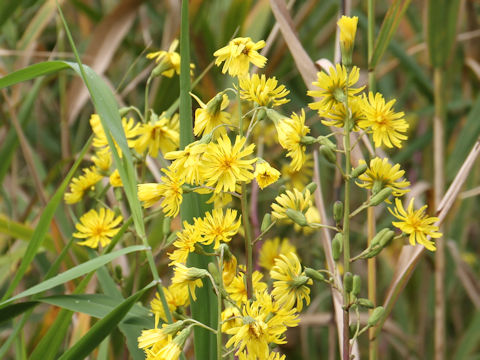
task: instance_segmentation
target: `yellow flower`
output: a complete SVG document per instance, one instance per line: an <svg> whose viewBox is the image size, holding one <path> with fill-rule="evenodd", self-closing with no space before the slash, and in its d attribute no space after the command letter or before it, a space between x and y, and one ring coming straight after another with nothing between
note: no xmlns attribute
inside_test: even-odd
<svg viewBox="0 0 480 360"><path fill-rule="evenodd" d="M186 221L184 221L183 224L184 229L180 232L177 233L177 240L173 244L177 249L173 253L167 254L172 261L185 264L187 260L188 256L190 252L194 252L196 243L202 240L198 227L190 224Z"/></svg>
<svg viewBox="0 0 480 360"><path fill-rule="evenodd" d="M153 328L155 329L143 330L140 337L138 337L138 349L147 349L149 350L154 348L159 349L167 345L170 340L171 342L171 335L166 334L163 329ZM165 323L163 326L167 326Z"/></svg>
<svg viewBox="0 0 480 360"><path fill-rule="evenodd" d="M152 122L140 125L135 134L140 136L134 141L133 145L135 149L139 154L143 154L148 147L148 154L153 157L157 157L159 150L164 154L177 149L179 145L178 114L176 114L170 119L162 116L159 118L152 116Z"/></svg>
<svg viewBox="0 0 480 360"><path fill-rule="evenodd" d="M280 237L276 237L273 239L269 239L264 242L260 251L259 258L259 265L265 269L270 270L275 264L275 260L282 254L286 255L291 252L296 253L296 249L294 245L286 238L285 238L280 241Z"/></svg>
<svg viewBox="0 0 480 360"><path fill-rule="evenodd" d="M120 176L118 169L114 169L116 170L110 175L109 180L109 181L113 188L114 187L123 187L123 183Z"/></svg>
<svg viewBox="0 0 480 360"><path fill-rule="evenodd" d="M138 184L138 199L143 202L143 206L147 209L163 198L161 205L165 216L174 217L178 214L183 197L182 198L183 191L182 186L184 182L175 172L170 169L162 169L166 176L162 176L161 179L162 183L156 183Z"/></svg>
<svg viewBox="0 0 480 360"><path fill-rule="evenodd" d="M390 148L395 147L401 148L402 146L401 142L407 139L407 136L403 134L408 130L409 126L404 117L404 113L402 112L395 113L392 108L396 100L394 99L385 104L385 98L379 93L374 94L370 91L367 99L365 95L363 109L366 118L358 122L358 126L364 129L370 128L373 133L373 139L376 147L379 147L383 144Z"/></svg>
<svg viewBox="0 0 480 360"><path fill-rule="evenodd" d="M98 114L92 114L90 118L90 124L94 133L93 146L97 148L102 148L108 146L108 141L105 132ZM137 134L139 124L135 124L134 118L122 118L122 125L127 141L129 147L132 148L134 140L133 139ZM115 141L115 145L120 157L122 156L122 153Z"/></svg>
<svg viewBox="0 0 480 360"><path fill-rule="evenodd" d="M302 137L307 135L311 130L305 125L305 114L303 108L300 116L293 112L291 118L285 118L282 120L276 121L275 125L277 130L279 142L282 147L288 151L287 156L292 158L291 164L290 164L293 170L298 171L302 167L306 160L305 149L306 151L306 146L302 142Z"/></svg>
<svg viewBox="0 0 480 360"><path fill-rule="evenodd" d="M208 145L197 141L186 146L184 150L173 151L165 154L165 159L170 160L174 160L169 167L177 172L179 177L184 178L185 182L194 185L202 184L202 164L201 159Z"/></svg>
<svg viewBox="0 0 480 360"><path fill-rule="evenodd" d="M293 191L288 190L284 193L280 195L275 198L275 203L271 204L272 212L272 217L277 220L290 220L286 214L286 209L291 209L299 211L305 213L312 204L310 191L306 188L305 193L303 193L296 189L293 189Z"/></svg>
<svg viewBox="0 0 480 360"><path fill-rule="evenodd" d="M115 218L115 213L109 209L101 208L98 213L93 209L83 215L80 219L80 223L75 224L78 232L73 234L73 237L85 239L84 241L78 243L78 244L97 249L99 242L103 248L111 242L111 238L115 236L120 229L116 228L123 219L120 215Z"/></svg>
<svg viewBox="0 0 480 360"><path fill-rule="evenodd" d="M179 54L175 51L178 46L179 40L175 39L170 46L168 51L163 50L155 52L148 53L146 57L149 59L155 59L155 62L159 64L157 67L163 76L170 78L176 73L178 76L180 73L180 62L181 58ZM190 68L193 69L194 65L190 63Z"/></svg>
<svg viewBox="0 0 480 360"><path fill-rule="evenodd" d="M201 107L195 110L195 119L194 134L197 136L209 134L214 130L213 137L215 140L219 136L226 133L226 126L221 126L216 129L217 126L224 124L230 124L230 114L222 110L227 108L229 104L229 100L227 94L218 94L205 105L200 99L193 95Z"/></svg>
<svg viewBox="0 0 480 360"><path fill-rule="evenodd" d="M237 233L241 223L240 219L236 220L237 214L237 210L227 209L225 213L219 207L210 212L206 213L203 219L196 218L195 222L195 226L203 236L202 243L208 245L215 241L214 249L217 249L220 245L220 241L226 242L230 242L233 236Z"/></svg>
<svg viewBox="0 0 480 360"><path fill-rule="evenodd" d="M94 156L92 156L92 160L97 168L101 170L102 171L107 172L112 164L112 160L110 152L111 151L107 148L102 148L96 152Z"/></svg>
<svg viewBox="0 0 480 360"><path fill-rule="evenodd" d="M301 270L301 265L297 256L293 252L287 255L280 255L275 261L275 266L271 269L270 274L271 278L274 279L272 295L281 305L288 309L292 309L295 305L299 312L303 307L303 299L305 299L308 306L310 302L310 290L307 285L312 285L313 283L312 279L308 278Z"/></svg>
<svg viewBox="0 0 480 360"><path fill-rule="evenodd" d="M171 291L185 291L186 288L188 288L193 300L196 301L195 288L198 287L203 287L202 277L207 276L208 272L203 269L194 268L194 267L189 268L184 265L180 263L175 263L174 275L172 279L172 284L170 288Z"/></svg>
<svg viewBox="0 0 480 360"><path fill-rule="evenodd" d="M225 286L229 286L237 274L237 260L235 256L233 255L232 254L228 260L227 257L224 258L222 279Z"/></svg>
<svg viewBox="0 0 480 360"><path fill-rule="evenodd" d="M268 162L265 161L261 162L257 162L255 169L254 175L258 184L261 189L263 189L268 186L277 181L280 176L280 172L274 168L270 166Z"/></svg>
<svg viewBox="0 0 480 360"><path fill-rule="evenodd" d="M239 272L232 282L226 288L227 291L232 299L232 300L236 301L239 305L248 301L246 286L245 288L245 275L243 272ZM267 284L261 281L263 274L258 271L254 271L252 275L252 279L253 287L256 291L263 291L267 289Z"/></svg>
<svg viewBox="0 0 480 360"><path fill-rule="evenodd" d="M90 189L93 189L95 184L100 181L102 177L97 171L95 167L92 167L83 169L84 174L77 177L72 178L70 185L70 192L64 194L64 199L67 204L73 204L78 202L83 198L84 192Z"/></svg>
<svg viewBox="0 0 480 360"><path fill-rule="evenodd" d="M275 77L267 79L263 73L260 78L258 74L254 74L250 77L249 75L239 78L240 94L241 99L252 101L261 106L275 107L289 102L291 100L284 98L290 93L283 84L277 87L278 82Z"/></svg>
<svg viewBox="0 0 480 360"><path fill-rule="evenodd" d="M362 188L373 189L377 192L381 189L387 187L393 190L392 194L397 197L402 196L411 190L407 189L410 185L409 181L402 179L405 172L404 170L400 170L400 165L396 164L393 166L389 163L387 158L381 159L377 157L370 161L370 166L364 174L360 175L356 184ZM362 159L359 163L365 163Z"/></svg>
<svg viewBox="0 0 480 360"><path fill-rule="evenodd" d="M163 288L168 307L170 312L174 312L177 308L189 305L189 296L187 288L178 287L174 287L170 286L169 288ZM161 319L165 322L167 322L167 318L161 301L158 293L157 292L155 298L151 301L150 305L152 313L154 313L155 317L155 322L158 323L158 319Z"/></svg>
<svg viewBox="0 0 480 360"><path fill-rule="evenodd" d="M264 56L260 55L257 51L265 46L265 41L260 41L255 43L248 37L243 38L239 37L230 41L228 45L218 50L213 54L216 58L215 63L218 67L223 62L225 62L222 69L222 74L227 72L232 76L242 76L247 74L249 70L249 66L250 62L259 68L263 68L267 60Z"/></svg>
<svg viewBox="0 0 480 360"><path fill-rule="evenodd" d="M285 185L288 189L299 188L305 188L312 180L314 163L312 154L306 154L305 161L302 167L298 171L294 170L291 166L286 164L282 166L281 172L283 177L288 180Z"/></svg>
<svg viewBox="0 0 480 360"><path fill-rule="evenodd" d="M322 120L322 124L328 126L332 126L342 128L345 126L346 111L345 105L342 103L335 105L327 111L323 111L319 110L320 116L326 118ZM349 115L350 117L351 131L359 131L358 122L366 119L363 109L363 102L360 97L353 96L348 100Z"/></svg>
<svg viewBox="0 0 480 360"><path fill-rule="evenodd" d="M340 30L340 42L345 50L350 51L353 47L354 42L357 28L358 21L358 17L355 16L353 17L342 16L338 21L337 24Z"/></svg>
<svg viewBox="0 0 480 360"><path fill-rule="evenodd" d="M409 237L409 241L412 246L417 243L422 245L430 251L435 251L436 249L435 244L426 237L429 236L432 238L440 238L443 234L439 232L438 233L439 227L433 224L440 220L436 217L429 217L425 212L427 205L426 205L415 211L414 208L414 200L412 197L407 210L405 210L400 200L396 197L395 202L396 207L393 212L389 207L389 211L400 221L391 223L405 233L410 235Z"/></svg>
<svg viewBox="0 0 480 360"><path fill-rule="evenodd" d="M219 138L217 143L209 143L205 154L202 159L202 163L204 168L203 175L207 186L215 186L215 193L222 191L235 191L237 182L249 182L254 177L252 172L253 168L252 163L256 162L256 158L250 159L243 159L253 153L255 145L251 144L244 148L246 138L238 135L233 145L228 137L225 133L221 138Z"/></svg>
<svg viewBox="0 0 480 360"><path fill-rule="evenodd" d="M320 88L320 90L315 90L306 92L309 96L321 98L319 101L309 104L309 107L314 110L319 110L320 116L324 111L329 111L332 107L341 103L345 100L347 87L347 70L345 66L338 64L337 63L335 68L331 67L329 74L322 71L317 74L318 80L312 84ZM352 87L358 82L359 76L359 68L354 66L349 74L348 83L348 103L353 96L362 91L364 87L356 88Z"/></svg>

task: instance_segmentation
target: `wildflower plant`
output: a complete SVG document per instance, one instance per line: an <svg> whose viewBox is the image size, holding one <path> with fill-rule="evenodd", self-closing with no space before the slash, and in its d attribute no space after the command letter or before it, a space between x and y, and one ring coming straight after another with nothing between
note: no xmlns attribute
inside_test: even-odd
<svg viewBox="0 0 480 360"><path fill-rule="evenodd" d="M399 164L392 164L390 159L376 156L354 163L351 154L360 142L351 142L351 134L371 135L375 147L400 148L407 139L408 125L404 113L395 109L395 99L385 100L382 94L369 92L359 82L360 69L351 63L357 23L357 18L342 17L339 23L343 62L319 72L313 86L319 90L307 91L313 102L289 115L281 111L290 91L274 77L268 79L265 74L250 74L251 64L262 69L268 60L257 52L265 45L264 41L256 42L247 37L234 39L213 54L217 68L231 80L231 87L219 91L213 98L204 100L194 93L190 94L198 103L191 131L197 139L181 149L178 115L165 113L158 115L148 106L143 113L132 106L126 109L138 115L141 119L124 118L122 125L142 179L148 179L147 159L161 159L162 167L157 182L140 181L136 192L147 217L163 212L166 241L164 248L172 274L169 286L162 284L149 306L156 325L138 335L138 347L144 351L146 359L178 359L193 327L201 327L214 333L217 343L217 359L231 353L240 358L261 360L283 358L272 349L287 342L286 330L298 326L300 313L310 304L313 282L328 284L343 297L344 326L356 330L343 336L343 358L350 358L352 342L369 328L376 325L383 313L383 308L377 307L364 327L351 314L374 305L367 299L361 298L360 276L352 274L351 263L376 256L393 241L408 237L411 245L420 244L432 251L436 250L432 239L442 236L434 224L439 219L426 215L426 205L414 212L412 199L406 211L401 200L409 191L409 182ZM100 183L103 177L114 175L109 146L97 115L92 115L90 123L94 134L94 166L83 169L83 175L73 179L64 200L70 204L80 201ZM314 194L321 190L312 178L312 151L318 151L341 172L344 182L344 196L333 205L334 226L321 218L315 206ZM302 245L287 238L280 240L280 229L289 229L306 236L321 228L333 230L332 254L337 263L334 268L314 268L302 262L297 246ZM391 224L401 231L397 233L390 227L380 230L362 253L354 257L350 253L350 219L364 214L369 207L386 207L398 219ZM74 237L85 239L77 245L107 246L123 218L109 209L101 208L98 213L93 209L81 216ZM197 295L206 283L210 285L217 297L218 320L215 328L196 320L190 307L200 300ZM194 193L202 194L205 202L212 204L211 210L182 223L182 229L173 232L171 220L179 216L185 196ZM158 76L170 77L180 73L180 58L175 41L168 50L147 54L158 63L150 78ZM272 191L276 194L264 211L262 224L252 228L250 215L253 191ZM366 200L355 210L351 205L352 186L364 191ZM211 259L206 269L192 266L188 260L194 253ZM268 143L255 130L272 125L277 139ZM317 136L308 123L320 122L331 133ZM266 155L277 145L283 152L280 159ZM241 241L245 252L237 253ZM111 179L112 186L122 186Z"/></svg>
<svg viewBox="0 0 480 360"><path fill-rule="evenodd" d="M138 332L137 345L147 360L181 359L192 334L199 329L208 333L216 344L211 359L280 360L288 358L280 351L289 340L288 330L297 327L317 292L330 290L335 299L341 298L343 332L340 345L343 360L352 358L354 345L361 335L385 321L385 309L363 296L361 272L356 273L354 264L379 256L388 246L422 246L431 252L436 250L435 240L441 237L437 217L428 215L427 207L408 198L410 183L402 166L387 155L401 148L408 140L409 123L394 99L387 99L379 92L373 92L361 82L360 68L352 64L358 18L344 16L338 21L342 62L321 69L305 95L311 98L303 107L286 112L290 91L276 76L269 77L262 71L269 60L260 53L266 42L238 36L211 54L212 70L225 79L226 87L207 97L189 84L197 68L177 52L178 41L174 40L168 49L147 53L153 66L145 85L145 102L143 110L133 104L118 110L125 143L114 141L100 114L92 114L89 120L92 139L85 162L68 183L62 197L77 221L72 236L77 248L87 247L89 255L105 256L116 247L120 252L128 240L143 242L153 283L137 297L125 299L133 304L142 298L150 317L140 322L144 328ZM196 105L185 110L195 118L188 129L191 142L182 135L183 122L175 106L159 110L149 103L149 91L155 79L179 77L189 85L181 94ZM322 188L318 176L318 156L341 178L342 186L326 214L320 213ZM352 223L375 209L382 214L387 225L371 237L360 232L356 237L362 251L352 254ZM323 261L327 257L307 251L321 230L333 235L327 241L333 264ZM130 159L135 197L141 208L129 215L125 205L129 200L128 177L121 165ZM217 307L207 320L198 316L195 307L211 308L212 304ZM140 227L131 227L134 216L140 216L147 226L147 233ZM354 207L352 191L361 194L363 201ZM149 226L152 219L161 221L161 232ZM368 320L360 322L360 311L369 311ZM371 146L372 152L363 151L361 139ZM205 293L217 303L206 304ZM355 150L369 156L352 157ZM200 256L204 264L191 261Z"/></svg>

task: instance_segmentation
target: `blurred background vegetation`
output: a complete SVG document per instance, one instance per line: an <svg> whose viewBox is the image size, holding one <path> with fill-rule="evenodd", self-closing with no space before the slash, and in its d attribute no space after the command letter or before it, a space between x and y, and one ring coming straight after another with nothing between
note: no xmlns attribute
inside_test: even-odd
<svg viewBox="0 0 480 360"><path fill-rule="evenodd" d="M412 186L412 195L426 199L433 209L434 148L433 144L434 78L435 52L452 41L453 46L439 67L443 76L442 93L445 110L445 180L448 187L480 135L480 2L472 0L438 2L459 10L454 22L435 13L426 0L412 1L377 0L375 6L376 34L390 7L403 3L407 8L385 52L375 69L376 87L388 99L397 98L396 111L403 110L410 125L409 140L400 151L390 154L393 161L401 163ZM65 72L17 85L5 92L0 105L0 293L4 293L21 258L45 204L57 188L90 134L88 119L94 110L82 81ZM147 52L165 49L179 36L180 1L124 0L57 0L64 12L83 62L103 76L115 92L119 104L143 108L145 83L153 64L144 57ZM480 359L480 224L478 220L480 211L480 169L478 159L445 223L446 259L445 281L446 325L446 359ZM235 35L248 36L254 40L269 39L266 55L269 61L263 71L267 76L274 76L290 90L290 102L281 110L286 114L306 107L311 100L306 94L307 89L267 0L191 0L190 5L191 52L196 78L213 60L213 53ZM0 76L37 62L55 59L75 61L56 10L56 0L3 0L0 4ZM415 270L379 337L381 359L433 359L434 307L434 254L426 253ZM314 289L312 305L304 315L302 325L291 333L284 349L288 359L337 358L338 354L329 290L320 286ZM289 0L288 5L299 40L312 60L334 59L336 23L343 2L336 0ZM1 358L21 359L40 354L38 347L60 310L55 306L41 305L34 311L27 324L20 324L18 318L0 323ZM72 233L73 223L70 210L61 203L45 243L21 284L22 290L40 282ZM360 17L353 63L361 68L361 83L368 84L367 1L351 1L351 14ZM148 268L133 256L121 275L110 268L125 297L150 280ZM176 77L156 79L150 94L154 109L159 113L168 109L178 98L179 85ZM403 242L392 244L380 257L378 263L378 302L383 303ZM211 68L193 91L205 102L231 83L217 68ZM317 234L308 235L307 240L297 241L294 231L282 234L293 240L306 262L323 266L324 259ZM55 332L65 350L89 328L91 317L80 315ZM339 179L326 161L320 160L320 166L327 209L338 197ZM26 136L26 147L31 149L38 183L26 163L25 149L19 146L12 118L17 119ZM88 259L86 250L73 247L59 268L63 270ZM126 359L130 356L119 331L109 336L116 359ZM352 224L354 254L364 247L365 223ZM148 223L148 233L154 245L161 239L162 218ZM314 111L307 111L308 122L317 135L325 132ZM429 31L443 31L444 37L436 43L427 40ZM16 326L24 327L19 336L5 346L7 340ZM393 219L386 213L378 215L378 228ZM77 283L72 282L52 293L72 291ZM365 338L360 341L361 354L369 352ZM367 267L359 264L354 271L365 276ZM167 263L161 254L157 259L160 269ZM114 358L101 351L93 357ZM266 193L264 208L268 207L271 194ZM98 292L93 284L87 292Z"/></svg>

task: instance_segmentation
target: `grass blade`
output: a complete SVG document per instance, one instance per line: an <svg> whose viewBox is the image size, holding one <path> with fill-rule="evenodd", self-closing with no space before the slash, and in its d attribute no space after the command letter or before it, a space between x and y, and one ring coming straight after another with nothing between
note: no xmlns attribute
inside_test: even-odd
<svg viewBox="0 0 480 360"><path fill-rule="evenodd" d="M148 248L140 244L135 246L132 246L104 255L98 257L76 266L56 276L42 282L1 303L0 306L20 298L36 294L40 292L45 291L93 271L110 262L117 257L138 251L146 250Z"/></svg>
<svg viewBox="0 0 480 360"><path fill-rule="evenodd" d="M380 60L388 46L393 36L396 31L400 21L403 15L408 7L411 0L395 0L387 12L384 19L379 32L372 55L369 61L369 70L374 69Z"/></svg>
<svg viewBox="0 0 480 360"><path fill-rule="evenodd" d="M59 360L74 360L83 359L101 343L115 328L127 314L133 306L141 297L148 290L156 284L153 282L128 298L115 308L106 316L98 322L71 348L60 357Z"/></svg>

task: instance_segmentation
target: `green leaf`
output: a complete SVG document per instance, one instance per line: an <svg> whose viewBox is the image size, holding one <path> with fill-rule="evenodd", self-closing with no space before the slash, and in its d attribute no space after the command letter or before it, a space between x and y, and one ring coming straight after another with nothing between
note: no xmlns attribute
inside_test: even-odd
<svg viewBox="0 0 480 360"><path fill-rule="evenodd" d="M71 348L62 355L58 360L76 360L85 358L89 354L108 336L128 313L133 306L145 293L149 289L155 285L153 281L151 284L131 296L116 307L106 316L98 322Z"/></svg>
<svg viewBox="0 0 480 360"><path fill-rule="evenodd" d="M397 29L399 23L409 4L411 0L395 0L388 10L386 15L381 26L380 31L377 38L371 58L369 60L369 70L374 69L380 60L388 46L393 36Z"/></svg>
<svg viewBox="0 0 480 360"><path fill-rule="evenodd" d="M0 312L0 323L2 323L11 319L31 309L40 303L37 301L30 301L28 302L24 302L10 305L4 308Z"/></svg>
<svg viewBox="0 0 480 360"><path fill-rule="evenodd" d="M5 234L14 238L23 240L28 241L32 238L34 231L33 229L23 223L17 222L7 218L6 216L0 214L0 233ZM56 251L53 244L53 239L47 234L45 237L46 242L45 247L52 251Z"/></svg>
<svg viewBox="0 0 480 360"><path fill-rule="evenodd" d="M3 297L0 306L5 303L10 301L3 301L11 295L33 260L38 250L42 244L46 236L50 223L59 204L62 199L68 184L73 176L89 147L91 139L85 145L74 164L48 204L42 214L33 234L21 263L15 274L14 278Z"/></svg>
<svg viewBox="0 0 480 360"><path fill-rule="evenodd" d="M428 15L427 13L428 22L426 27L427 31L427 40L431 65L434 67L444 67L446 63L451 51L456 38L458 16L461 0L428 0Z"/></svg>
<svg viewBox="0 0 480 360"><path fill-rule="evenodd" d="M477 311L463 335L458 345L457 344L457 349L453 358L455 360L470 360L472 355L473 351L477 348L480 341L480 311Z"/></svg>
<svg viewBox="0 0 480 360"><path fill-rule="evenodd" d="M132 246L104 255L98 257L76 266L58 275L40 283L1 303L0 306L20 298L33 295L50 289L93 271L110 262L116 258L126 254L147 249L148 248L140 244L135 246Z"/></svg>
<svg viewBox="0 0 480 360"><path fill-rule="evenodd" d="M71 68L72 63L67 62L63 61L49 61L47 62L43 62L31 65L25 68L6 75L0 79L0 89L19 83L24 81L31 80L38 77L55 73L65 69Z"/></svg>

